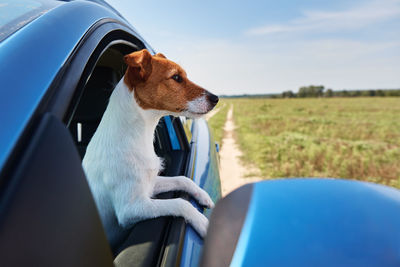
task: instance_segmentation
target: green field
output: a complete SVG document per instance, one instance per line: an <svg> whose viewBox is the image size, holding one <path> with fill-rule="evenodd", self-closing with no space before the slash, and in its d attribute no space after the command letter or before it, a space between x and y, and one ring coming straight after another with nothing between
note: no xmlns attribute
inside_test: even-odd
<svg viewBox="0 0 400 267"><path fill-rule="evenodd" d="M221 103L234 106L234 119L237 127L236 132L238 142L244 154L242 162L254 164L260 168L262 174L265 178L288 177L339 177L380 183L400 188L400 98L370 97L372 98L316 98L294 99L224 99Z"/></svg>
<svg viewBox="0 0 400 267"><path fill-rule="evenodd" d="M219 110L213 117L209 119L208 123L213 133L213 136L216 142L221 146L222 144L222 140L224 133L224 126L226 119L227 114L229 107L229 105L224 101L220 101L215 108L215 109L219 109Z"/></svg>

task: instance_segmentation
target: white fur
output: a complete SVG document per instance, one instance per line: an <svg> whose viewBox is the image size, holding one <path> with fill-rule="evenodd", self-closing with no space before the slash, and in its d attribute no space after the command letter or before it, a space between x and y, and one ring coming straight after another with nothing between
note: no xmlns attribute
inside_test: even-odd
<svg viewBox="0 0 400 267"><path fill-rule="evenodd" d="M159 193L174 190L186 191L192 195L203 205L213 208L213 203L208 194L189 179L181 176L175 177L159 177L158 174L162 168L162 162L154 152L153 141L154 131L160 118L170 112L155 110L144 110L136 102L132 93L124 83L122 78L112 93L108 106L96 131L88 146L83 162L83 166L99 212L109 240L111 245L115 245L124 235L126 228L141 220L167 215L180 216L184 217L186 221L190 223L201 236L205 236L208 223L208 219L196 209L187 200L179 199L160 200L151 198Z"/></svg>
<svg viewBox="0 0 400 267"><path fill-rule="evenodd" d="M204 114L211 110L213 108L207 99L206 95L205 95L198 97L191 101L187 103L187 110L189 113L196 114Z"/></svg>

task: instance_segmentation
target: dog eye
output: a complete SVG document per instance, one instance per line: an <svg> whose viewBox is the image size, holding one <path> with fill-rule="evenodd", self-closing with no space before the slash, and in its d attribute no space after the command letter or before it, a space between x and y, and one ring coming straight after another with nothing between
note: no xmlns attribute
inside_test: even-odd
<svg viewBox="0 0 400 267"><path fill-rule="evenodd" d="M171 78L177 82L180 83L183 81L182 77L180 75L176 74L177 75L173 75Z"/></svg>

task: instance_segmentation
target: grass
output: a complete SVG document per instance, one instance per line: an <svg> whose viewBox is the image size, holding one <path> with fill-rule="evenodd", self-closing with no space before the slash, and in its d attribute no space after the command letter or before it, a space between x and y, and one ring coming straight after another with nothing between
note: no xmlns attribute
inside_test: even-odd
<svg viewBox="0 0 400 267"><path fill-rule="evenodd" d="M222 140L224 133L224 126L229 108L229 106L226 102L225 100L221 99L215 108L220 110L212 117L208 120L208 123L212 132L215 141L221 146L222 146Z"/></svg>
<svg viewBox="0 0 400 267"><path fill-rule="evenodd" d="M231 103L234 107L234 117L237 128L236 133L239 144L244 154L243 162L257 165L265 178L288 177L336 177L375 182L400 188L400 98L320 98L318 99L225 99L226 109ZM223 126L222 118L226 118L226 111L210 122L211 128ZM220 130L216 129L218 138L222 138Z"/></svg>

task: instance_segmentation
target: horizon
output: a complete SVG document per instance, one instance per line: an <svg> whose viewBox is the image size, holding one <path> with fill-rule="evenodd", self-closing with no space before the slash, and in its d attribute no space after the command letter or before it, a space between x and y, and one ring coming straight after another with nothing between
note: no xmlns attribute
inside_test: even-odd
<svg viewBox="0 0 400 267"><path fill-rule="evenodd" d="M233 97L252 96L276 96L286 92L291 91L295 94L299 94L298 93L299 90L295 91L291 90L286 90L288 91L284 91L276 93L259 93L251 94L253 93L237 94L222 94L218 96L220 97ZM380 88L358 89L340 89L336 90L329 88L325 88L324 91L331 89L332 91L337 93L345 91L349 92L357 92L376 91L400 91L400 87L398 88L388 88L384 89ZM398 96L393 96L396 97Z"/></svg>
<svg viewBox="0 0 400 267"><path fill-rule="evenodd" d="M108 0L137 30L156 51L162 53L185 68L190 79L217 94L237 95L246 94L272 94L290 90L294 92L304 85L321 84L336 91L341 90L365 90L372 88L400 88L400 0L362 0L321 2L314 0L293 3L289 0L275 1L252 1L250 5L237 1L222 0L217 2L205 1L198 3L172 1L143 3L138 1L116 0Z"/></svg>
<svg viewBox="0 0 400 267"><path fill-rule="evenodd" d="M324 86L324 91L331 90L334 92L341 92L345 91L350 92L357 92L376 91L399 91L400 89L400 87L396 88L375 88L357 89L347 88L339 89L325 88ZM257 93L253 94L249 93L241 94L223 94L220 96L238 96L247 95L251 96L262 95L277 95L281 94L285 92L291 91L295 94L299 93L299 89L295 90L286 90L281 92L275 93ZM317 85L311 85L311 84L307 86L319 86Z"/></svg>

